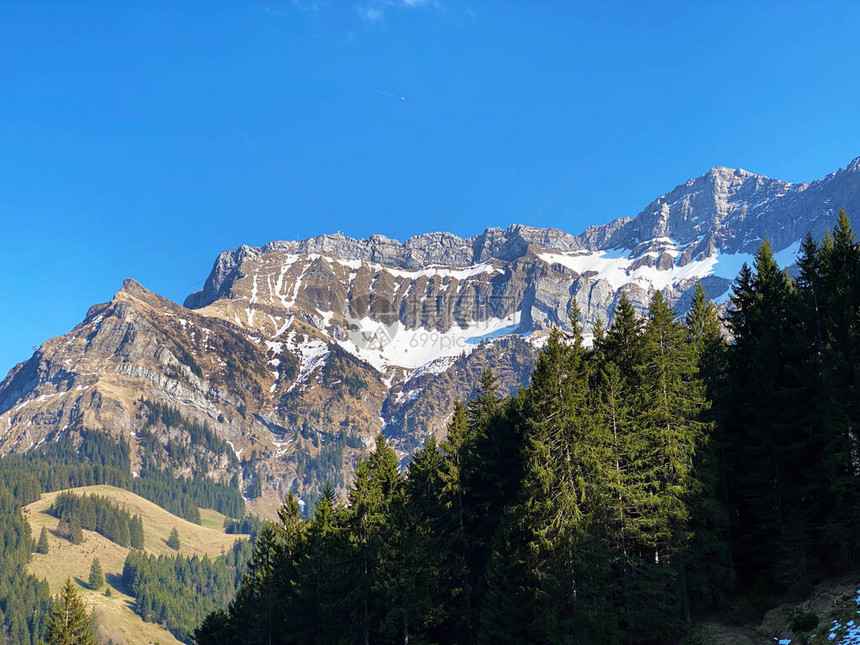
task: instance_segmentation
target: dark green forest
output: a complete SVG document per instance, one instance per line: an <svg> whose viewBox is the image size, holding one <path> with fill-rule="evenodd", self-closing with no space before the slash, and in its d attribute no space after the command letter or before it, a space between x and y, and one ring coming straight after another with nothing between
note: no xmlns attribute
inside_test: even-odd
<svg viewBox="0 0 860 645"><path fill-rule="evenodd" d="M724 324L700 287L682 321L658 292L642 318L622 295L610 326L597 325L592 348L583 347L577 312L572 312L573 334L553 331L534 368L530 386L509 397L500 397L492 373L484 373L474 398L455 408L445 441L429 439L403 473L394 452L380 435L374 451L359 463L346 505L327 486L310 520L302 520L297 500L291 495L280 510L279 521L262 527L242 586L229 607L211 614L195 634L199 645L239 643L670 643L682 640L693 616L726 608L728 598L744 594L768 601L806 594L816 582L856 566L860 528L857 425L860 370L860 251L845 213L819 244L807 237L801 248L798 274L792 278L776 264L769 243L762 243L752 267L745 266L732 288L731 306Z"/></svg>
<svg viewBox="0 0 860 645"><path fill-rule="evenodd" d="M143 423L137 434L139 441L145 446L144 462L164 463L164 459L159 460L152 458L157 454L161 457L165 456L174 461L185 461L196 448L199 454L202 449L217 456L226 456L231 467L235 469L239 464L237 457L226 441L217 437L208 425L185 418L177 408L143 399L142 406L144 413ZM154 436L151 430L160 426L181 430L186 441L179 441L169 438L164 445ZM197 460L198 470L205 470L205 461Z"/></svg>
<svg viewBox="0 0 860 645"><path fill-rule="evenodd" d="M150 460L135 477L131 471L130 446L123 438L118 441L102 432L80 428L78 441L68 432L58 436L51 436L41 445L22 455L8 455L0 458L0 472L34 473L44 492L101 484L111 485L129 490L179 516L196 523L200 522L199 507L211 508L231 517L240 518L244 516L244 501L239 489L238 476L234 476L228 485L220 484L198 472L192 478L177 477L169 470L159 468L155 460Z"/></svg>
<svg viewBox="0 0 860 645"><path fill-rule="evenodd" d="M262 526L263 522L260 518L252 513L250 513L240 520L225 518L223 526L226 534L243 534L250 535L252 541L256 538Z"/></svg>
<svg viewBox="0 0 860 645"><path fill-rule="evenodd" d="M216 558L173 556L155 556L136 551L130 552L126 559L123 570L123 582L136 599L134 610L145 620L162 624L177 638L187 642L196 626L212 611L230 601L242 579L242 574L251 555L252 548L249 540L242 539L236 541L231 551Z"/></svg>
<svg viewBox="0 0 860 645"><path fill-rule="evenodd" d="M0 471L0 571L0 634L6 643L17 645L40 645L51 609L48 584L26 573L26 567L35 546L28 523L21 514L21 507L37 500L41 493L41 486L32 473Z"/></svg>
<svg viewBox="0 0 860 645"><path fill-rule="evenodd" d="M63 492L58 495L50 509L51 513L61 521L71 524L74 519L79 523L80 528L92 530L121 546L143 550L145 537L142 519L139 515L132 516L129 512L110 501L108 498L96 495L76 495L70 492Z"/></svg>

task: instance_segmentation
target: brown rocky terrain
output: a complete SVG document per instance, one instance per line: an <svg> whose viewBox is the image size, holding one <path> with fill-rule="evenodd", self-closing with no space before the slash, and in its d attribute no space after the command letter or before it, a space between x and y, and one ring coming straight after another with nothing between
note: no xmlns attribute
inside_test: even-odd
<svg viewBox="0 0 860 645"><path fill-rule="evenodd" d="M842 204L852 213L860 213L860 159L845 169L809 184L791 184L737 170L715 168L654 201L635 218L625 218L574 236L557 230L512 226L465 239L444 232L419 236L402 243L379 236L357 241L339 234L223 252L217 259L203 289L179 306L129 279L110 302L92 307L83 321L68 334L44 342L29 360L16 366L0 385L0 453L27 451L62 434L92 428L131 442L133 469L141 467L144 454L154 455L177 476L202 471L222 482L238 475L245 491L262 490L251 506L268 514L291 489L310 501L326 480L344 490L357 457L381 430L405 458L431 434L443 431L455 400L470 397L481 370L490 366L499 377L502 390L511 392L527 381L532 363L549 327L568 326L568 313L575 300L587 326L600 318L606 320L623 291L642 312L657 288L682 312L700 279L712 297L725 301L731 280L765 237L770 237L782 263L790 264L805 231L821 234ZM159 422L153 406L170 407L185 423L172 426Z"/></svg>

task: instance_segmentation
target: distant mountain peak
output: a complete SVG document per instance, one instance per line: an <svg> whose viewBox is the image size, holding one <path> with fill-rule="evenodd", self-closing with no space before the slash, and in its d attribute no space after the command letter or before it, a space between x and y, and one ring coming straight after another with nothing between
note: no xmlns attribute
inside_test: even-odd
<svg viewBox="0 0 860 645"><path fill-rule="evenodd" d="M134 296L141 295L154 295L153 293L141 284L132 278L126 278L123 282L121 289L117 293L115 297L121 294Z"/></svg>
<svg viewBox="0 0 860 645"><path fill-rule="evenodd" d="M735 177L745 178L753 176L766 177L765 175L758 175L756 174L741 168L734 168L723 166L713 166L703 177L707 176L724 178Z"/></svg>
<svg viewBox="0 0 860 645"><path fill-rule="evenodd" d="M781 266L791 265L807 230L820 237L842 207L860 221L860 157L843 169L808 184L795 184L719 165L657 197L636 215L589 228L577 235L519 224L490 228L465 239L449 232L430 232L399 241L378 234L359 240L337 233L295 241L274 241L261 247L243 245L218 255L202 290L188 296L183 308L129 279L109 302L92 307L83 321L65 336L45 341L29 360L13 369L0 385L0 453L25 451L62 432L87 427L128 439L136 460L151 452L176 473L187 474L202 463L220 482L237 475L244 482L263 482L264 494L276 503L289 489L308 496L333 476L342 488L359 451L382 431L405 457L430 434L444 428L454 401L468 398L482 369L493 368L506 392L526 383L536 352L552 327L567 327L570 308L577 304L587 329L598 318L609 320L622 292L642 314L658 289L681 314L700 281L711 298L724 299L742 263L748 262L763 239L770 238ZM208 448L166 425L142 441L135 434L148 417L148 402L170 407L214 434ZM321 468L333 458L334 471Z"/></svg>

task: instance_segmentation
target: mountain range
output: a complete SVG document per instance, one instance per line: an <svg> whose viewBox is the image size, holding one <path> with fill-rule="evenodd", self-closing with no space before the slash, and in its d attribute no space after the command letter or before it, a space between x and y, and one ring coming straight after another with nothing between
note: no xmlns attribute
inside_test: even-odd
<svg viewBox="0 0 860 645"><path fill-rule="evenodd" d="M860 213L860 156L843 169L809 183L790 183L741 170L717 167L655 199L639 213L576 234L516 225L466 238L438 231L401 242L377 235L359 241L337 233L299 241L274 241L262 247L244 246L219 254L203 287L179 305L128 279L109 303L94 305L79 325L65 335L45 341L28 360L15 366L0 384L0 454L26 451L66 434L94 428L131 443L133 469L143 467L145 451L178 476L204 471L220 482L238 475L252 508L269 515L290 489L306 500L313 499L327 480L343 490L359 456L382 431L404 459L430 435L443 431L455 400L469 398L482 370L492 368L507 393L526 383L536 355L552 326L569 327L568 314L575 300L588 330L599 319L607 321L622 292L643 312L657 289L682 313L699 281L713 300L724 304L742 263L750 263L761 241L769 238L781 265L792 265L805 233L820 238L843 206L851 217ZM156 405L176 412L154 420L150 412ZM214 441L203 441L190 427L204 427ZM212 447L227 444L233 455Z"/></svg>

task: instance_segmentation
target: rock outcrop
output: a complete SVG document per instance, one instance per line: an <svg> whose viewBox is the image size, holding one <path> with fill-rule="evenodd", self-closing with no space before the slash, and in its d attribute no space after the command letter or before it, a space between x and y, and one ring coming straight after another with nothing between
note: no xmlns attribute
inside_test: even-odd
<svg viewBox="0 0 860 645"><path fill-rule="evenodd" d="M361 241L336 234L299 241L276 241L259 248L246 246L219 254L203 289L190 295L181 307L128 280L109 303L94 306L70 334L47 341L0 384L0 453L25 451L61 434L92 427L130 441L137 464L141 449L138 433L152 404L168 405L230 445L236 460L194 445L191 437L163 436L165 466L182 475L202 467L221 481L238 474L244 483L261 482L264 497L253 502L261 513L270 512L289 490L311 497L326 480L345 486L358 456L379 431L390 437L404 459L429 435L443 430L455 400L469 397L482 369L492 367L507 392L527 382L535 355L552 326L568 327L568 313L575 300L587 325L609 317L622 292L643 312L658 288L682 312L699 280L711 297L723 301L743 261L749 262L762 239L769 238L782 264L791 264L805 232L820 236L843 205L851 216L860 213L860 158L844 169L808 184L792 184L738 170L717 167L658 198L636 216L593 227L576 236L557 230L514 225L464 239L448 233L431 233L400 242L377 235Z"/></svg>

